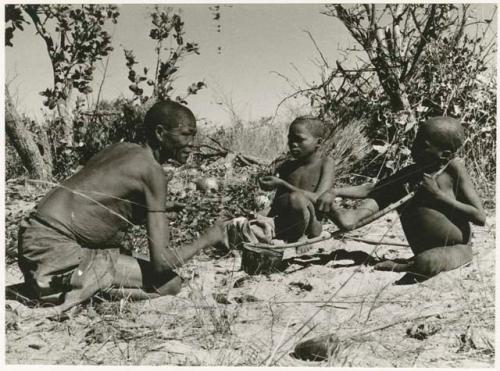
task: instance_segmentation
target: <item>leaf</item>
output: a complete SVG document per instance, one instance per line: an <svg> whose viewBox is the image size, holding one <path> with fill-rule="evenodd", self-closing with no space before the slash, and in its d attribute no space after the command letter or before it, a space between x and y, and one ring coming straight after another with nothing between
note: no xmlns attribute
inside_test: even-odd
<svg viewBox="0 0 500 371"><path fill-rule="evenodd" d="M389 145L387 144L383 145L374 145L372 146L373 150L374 150L380 154L382 154L386 153L389 147Z"/></svg>

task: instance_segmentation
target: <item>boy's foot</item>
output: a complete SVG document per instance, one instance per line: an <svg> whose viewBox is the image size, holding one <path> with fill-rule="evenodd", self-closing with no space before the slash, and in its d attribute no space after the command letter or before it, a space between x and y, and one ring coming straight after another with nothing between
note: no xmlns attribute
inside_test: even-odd
<svg viewBox="0 0 500 371"><path fill-rule="evenodd" d="M409 272L410 273L407 273L401 278L395 282L394 281L394 285L410 285L422 282L429 278L427 278L420 275L417 275L413 273Z"/></svg>
<svg viewBox="0 0 500 371"><path fill-rule="evenodd" d="M323 252L324 248L324 243L323 245L321 241L329 239L332 235L327 231L323 231L317 236L313 238L321 240L301 246L297 247L297 253L299 254L303 254L307 252L310 252L316 254ZM306 238L306 236L304 236L298 241L307 241L311 239Z"/></svg>
<svg viewBox="0 0 500 371"><path fill-rule="evenodd" d="M305 244L307 245L304 245L296 247L296 250L297 254L303 254L309 251L312 247L313 246L309 244ZM308 240L307 236L303 235L302 238L301 236L297 242L304 242Z"/></svg>
<svg viewBox="0 0 500 371"><path fill-rule="evenodd" d="M408 264L403 264L390 260L386 260L388 261L383 261L378 263L373 266L374 270L383 271L387 271L400 272L407 271L408 267Z"/></svg>

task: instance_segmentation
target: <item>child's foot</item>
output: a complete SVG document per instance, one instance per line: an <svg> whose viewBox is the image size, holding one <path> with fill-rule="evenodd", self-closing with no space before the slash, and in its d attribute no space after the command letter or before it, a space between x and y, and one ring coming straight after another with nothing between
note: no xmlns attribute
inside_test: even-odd
<svg viewBox="0 0 500 371"><path fill-rule="evenodd" d="M374 265L374 270L383 271L403 272L407 270L407 264L402 264L391 260L387 260L387 261L380 262Z"/></svg>
<svg viewBox="0 0 500 371"><path fill-rule="evenodd" d="M298 254L303 254L309 251L312 247L310 244L306 244L306 245L299 246L295 249L298 249L296 250ZM297 242L303 242L308 240L307 236L303 235L302 238L301 236Z"/></svg>

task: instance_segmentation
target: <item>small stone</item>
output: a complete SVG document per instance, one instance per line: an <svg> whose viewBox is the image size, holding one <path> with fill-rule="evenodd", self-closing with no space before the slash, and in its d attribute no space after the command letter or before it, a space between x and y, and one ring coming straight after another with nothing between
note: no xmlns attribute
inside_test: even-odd
<svg viewBox="0 0 500 371"><path fill-rule="evenodd" d="M301 290L308 291L312 291L313 287L312 285L308 283L298 282L291 282L290 284L291 286L295 286L301 289Z"/></svg>
<svg viewBox="0 0 500 371"><path fill-rule="evenodd" d="M228 299L226 294L216 293L212 294L212 295L215 301L220 304L231 304L231 303Z"/></svg>
<svg viewBox="0 0 500 371"><path fill-rule="evenodd" d="M257 302L261 300L252 295L246 294L241 297L236 297L235 296L234 301L240 304L246 302Z"/></svg>
<svg viewBox="0 0 500 371"><path fill-rule="evenodd" d="M331 335L322 336L307 340L303 342L298 344L295 348L292 356L299 359L311 361L320 361L328 359L333 353L340 345L340 341L336 335L330 334Z"/></svg>
<svg viewBox="0 0 500 371"><path fill-rule="evenodd" d="M414 338L418 340L424 340L431 336L435 334L440 330L441 330L441 326L437 324L431 323L420 323L408 328L406 332L409 337Z"/></svg>

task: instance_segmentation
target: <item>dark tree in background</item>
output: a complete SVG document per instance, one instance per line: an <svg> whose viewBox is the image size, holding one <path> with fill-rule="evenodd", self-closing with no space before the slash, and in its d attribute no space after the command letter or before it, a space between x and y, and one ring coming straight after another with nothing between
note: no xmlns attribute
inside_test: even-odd
<svg viewBox="0 0 500 371"><path fill-rule="evenodd" d="M155 41L156 60L150 68L136 69L137 62L132 50L125 50L126 64L128 68L129 89L134 93L131 100L119 98L113 101L100 101L100 88L92 107L83 98L91 95L96 64L106 59L101 88L106 77L107 58L113 49L111 37L106 29L118 21L119 11L116 5L6 5L6 15L5 46L14 46L16 32L33 30L44 42L53 73L53 85L40 93L45 99L43 103L53 115L35 128L30 120L22 117L17 111L7 88L6 123L9 145L14 149L31 177L45 180L54 175L59 178L69 175L76 167L108 144L122 140L135 140L137 128L142 122L142 117L149 104L157 100L174 99L185 104L188 96L195 94L206 85L202 80L188 86L184 94L176 93L174 87L177 74L185 57L199 53L199 45L184 39L185 26L179 12L170 7L155 6L150 16L152 25L148 36Z"/></svg>
<svg viewBox="0 0 500 371"><path fill-rule="evenodd" d="M112 51L111 36L103 29L108 22L116 23L119 13L116 6L111 5L6 5L6 46L12 46L15 29L23 30L24 24L29 24L35 28L36 34L44 40L48 56L51 63L53 75L53 86L39 93L46 98L43 104L52 110L56 109L57 117L55 123L60 132L58 138L61 143L69 147L73 146L73 118L71 104L72 93L74 89L83 94L88 94L92 92L91 85L96 62L100 61ZM32 170L29 174L39 177L43 174L45 178L50 172L51 164L46 164L47 169L42 171L34 170L40 167L38 160L36 166L25 162L25 167ZM8 121L10 125L15 125L19 128L24 124L14 119L19 116L12 111L8 115L13 119ZM23 139L15 136L20 130L9 130L12 142L19 142ZM28 158L38 158L38 154L33 153L28 157L22 156L23 162ZM27 146L24 151L32 152L34 146ZM13 105L8 105L7 109L14 110Z"/></svg>

